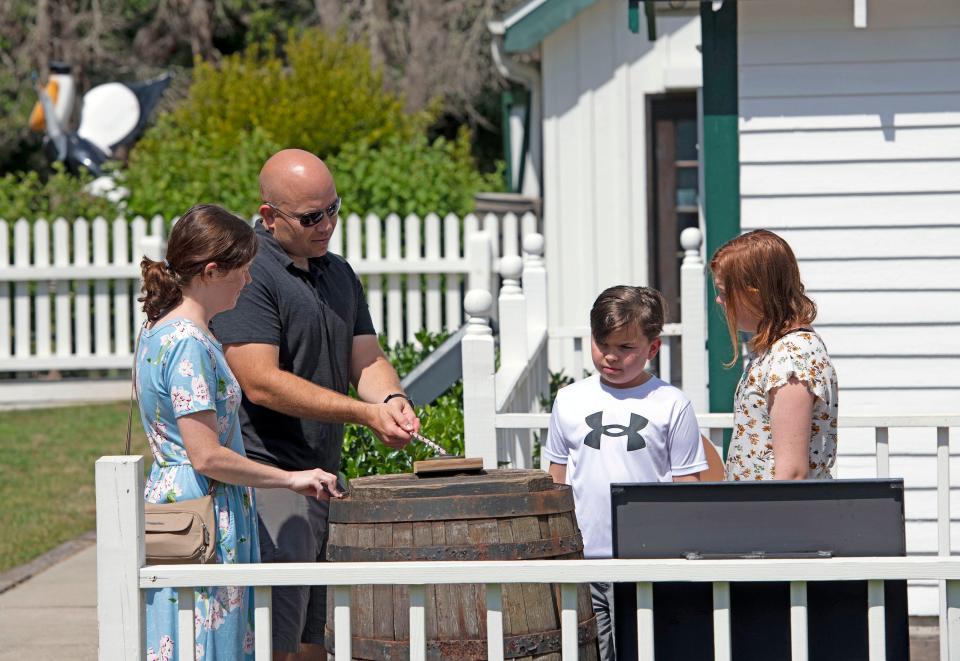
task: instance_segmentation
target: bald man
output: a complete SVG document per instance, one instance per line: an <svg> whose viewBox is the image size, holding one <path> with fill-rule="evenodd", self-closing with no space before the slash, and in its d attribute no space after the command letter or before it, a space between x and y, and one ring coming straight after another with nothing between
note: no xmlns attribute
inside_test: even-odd
<svg viewBox="0 0 960 661"><path fill-rule="evenodd" d="M260 248L251 268L252 283L243 289L235 308L214 318L211 328L224 345L226 358L244 393L240 415L246 451L251 459L290 470L319 467L334 474L339 470L344 422L366 425L385 444L396 449L405 445L420 424L394 370L381 351L359 278L343 258L327 251L338 218L340 202L331 173L320 159L308 152L293 149L280 151L269 159L260 172L261 220L255 225ZM300 496L286 490L257 490L261 554L264 562L323 562L327 532L328 501ZM277 587L273 589L272 619L274 659L327 659L323 644L326 606L325 587ZM355 385L360 400L346 396L350 385Z"/></svg>

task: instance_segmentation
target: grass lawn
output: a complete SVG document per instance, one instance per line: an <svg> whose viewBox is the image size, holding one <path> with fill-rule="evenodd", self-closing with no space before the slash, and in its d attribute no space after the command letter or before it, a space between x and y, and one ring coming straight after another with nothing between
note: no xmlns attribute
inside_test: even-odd
<svg viewBox="0 0 960 661"><path fill-rule="evenodd" d="M123 454L127 419L127 403L117 403L52 409L0 412L0 549L0 572L25 563L60 544L95 528L94 462L101 456ZM135 411L132 452L146 455L145 461L149 466L149 455L145 438Z"/></svg>

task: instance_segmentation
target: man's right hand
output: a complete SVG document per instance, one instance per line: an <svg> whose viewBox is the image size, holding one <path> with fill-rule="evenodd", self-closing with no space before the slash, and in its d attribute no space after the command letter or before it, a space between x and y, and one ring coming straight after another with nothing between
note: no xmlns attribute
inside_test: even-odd
<svg viewBox="0 0 960 661"><path fill-rule="evenodd" d="M393 449L401 449L411 441L411 434L405 428L409 423L398 411L396 407L384 403L380 404L370 404L371 409L367 425L382 443Z"/></svg>

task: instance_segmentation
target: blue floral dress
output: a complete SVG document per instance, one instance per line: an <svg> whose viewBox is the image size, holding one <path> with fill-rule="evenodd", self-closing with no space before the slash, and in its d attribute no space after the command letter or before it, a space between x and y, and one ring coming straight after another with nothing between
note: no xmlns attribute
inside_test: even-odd
<svg viewBox="0 0 960 661"><path fill-rule="evenodd" d="M194 470L188 459L177 424L178 417L209 410L216 412L220 444L245 456L238 415L241 394L239 386L225 360L221 344L188 320L178 318L142 331L137 362L137 387L142 421L154 460L145 490L145 500L152 503L171 502L201 497L208 492L208 479ZM197 587L194 598L195 608L196 656L198 660L252 660L254 647L252 589L245 587ZM249 487L219 484L214 492L215 510L218 522L217 555L220 563L258 563L260 558L253 490ZM146 590L147 661L171 661L177 658L177 594L175 589Z"/></svg>

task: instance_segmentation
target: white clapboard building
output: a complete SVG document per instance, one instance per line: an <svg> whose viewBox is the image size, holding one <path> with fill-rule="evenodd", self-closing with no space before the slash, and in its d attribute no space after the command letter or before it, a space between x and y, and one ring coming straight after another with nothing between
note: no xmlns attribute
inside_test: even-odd
<svg viewBox="0 0 960 661"><path fill-rule="evenodd" d="M956 0L746 0L739 2L592 0L528 0L490 27L501 73L530 98L509 121L515 189L542 197L551 330L587 326L587 310L600 289L621 282L659 286L679 310L679 232L697 226L706 235L705 256L738 231L767 227L787 238L800 260L803 277L820 310L816 326L824 336L839 372L842 414L907 414L956 413L960 408L960 3ZM908 553L936 552L934 432L891 430L891 473L907 481ZM839 477L873 476L873 444L853 429L840 438ZM729 396L729 379L719 367L730 351L719 339L722 320L710 309L710 407ZM911 588L911 613L935 614L937 594L932 584ZM960 492L954 492L953 512L960 512Z"/></svg>

